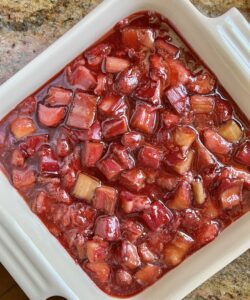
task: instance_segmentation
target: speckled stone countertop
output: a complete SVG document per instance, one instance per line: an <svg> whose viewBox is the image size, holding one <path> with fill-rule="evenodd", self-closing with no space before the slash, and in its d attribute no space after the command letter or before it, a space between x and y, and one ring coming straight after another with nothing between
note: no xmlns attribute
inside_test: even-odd
<svg viewBox="0 0 250 300"><path fill-rule="evenodd" d="M100 0L0 0L0 84L1 84L41 52L82 18L87 13L98 4L102 1ZM207 281L185 298L185 300L250 300L250 249L241 256ZM191 0L203 13L209 16L216 16L221 14L233 6L237 7L245 16L250 21L250 4L249 0Z"/></svg>

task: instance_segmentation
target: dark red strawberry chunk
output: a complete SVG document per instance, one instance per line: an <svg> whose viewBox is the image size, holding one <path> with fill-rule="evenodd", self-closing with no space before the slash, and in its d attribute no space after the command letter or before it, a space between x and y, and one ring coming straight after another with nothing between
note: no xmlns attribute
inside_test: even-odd
<svg viewBox="0 0 250 300"><path fill-rule="evenodd" d="M117 143L111 145L111 150L113 154L114 159L125 169L130 169L134 167L135 166L135 162L133 158L126 148L123 146Z"/></svg>
<svg viewBox="0 0 250 300"><path fill-rule="evenodd" d="M153 231L157 230L161 226L169 224L172 218L172 214L170 210L161 202L158 201L151 204L150 208L149 208L145 210L144 211L142 216L144 220L150 229Z"/></svg>
<svg viewBox="0 0 250 300"><path fill-rule="evenodd" d="M102 173L107 179L112 181L117 179L118 175L120 174L123 169L114 159L110 158L107 158L103 160L99 162L98 162L97 166Z"/></svg>
<svg viewBox="0 0 250 300"><path fill-rule="evenodd" d="M64 107L48 107L41 104L39 104L38 109L38 118L41 124L50 127L55 127L62 122L66 114L66 108Z"/></svg>
<svg viewBox="0 0 250 300"><path fill-rule="evenodd" d="M72 96L72 92L69 90L59 87L51 87L48 92L48 96L45 101L45 104L51 106L64 106L68 105L71 101Z"/></svg>
<svg viewBox="0 0 250 300"><path fill-rule="evenodd" d="M134 221L130 218L126 219L125 219L122 224L122 236L126 239L133 243L140 237L143 235L144 230L143 225L136 221Z"/></svg>
<svg viewBox="0 0 250 300"><path fill-rule="evenodd" d="M120 195L121 202L121 206L125 213L130 213L144 211L144 209L146 209L150 207L151 200L146 196L133 194L127 191L122 191Z"/></svg>
<svg viewBox="0 0 250 300"><path fill-rule="evenodd" d="M124 134L121 141L123 145L131 150L137 150L135 149L139 148L143 141L143 137L140 133L134 132L128 132Z"/></svg>
<svg viewBox="0 0 250 300"><path fill-rule="evenodd" d="M128 131L128 128L127 121L126 117L119 117L121 118L106 119L106 120L102 122L102 129L103 135L105 139L110 139L118 136Z"/></svg>
<svg viewBox="0 0 250 300"><path fill-rule="evenodd" d="M152 82L150 81L148 82L144 85L139 87L135 92L134 96L140 100L146 101L151 103L155 106L157 106L157 107L161 105L161 83L159 80L156 82Z"/></svg>
<svg viewBox="0 0 250 300"><path fill-rule="evenodd" d="M198 232L197 239L197 243L201 245L202 246L210 242L218 235L219 231L219 224L215 221L209 221L207 222L201 226Z"/></svg>
<svg viewBox="0 0 250 300"><path fill-rule="evenodd" d="M185 112L189 110L189 98L185 87L181 84L178 85L173 87L168 90L167 89L166 95L168 100L172 106L176 111L176 112L180 114Z"/></svg>
<svg viewBox="0 0 250 300"><path fill-rule="evenodd" d="M117 91L120 93L127 95L133 92L137 87L139 83L139 81L141 77L141 72L138 67L134 67L132 68L131 68L122 72L119 76L117 83Z"/></svg>
<svg viewBox="0 0 250 300"><path fill-rule="evenodd" d="M78 65L75 69L72 70L69 66L68 73L68 78L71 85L78 87L83 90L86 91L93 90L96 86L97 82L96 79L89 69L82 65Z"/></svg>
<svg viewBox="0 0 250 300"><path fill-rule="evenodd" d="M86 141L83 145L82 151L81 154L82 160L82 165L88 167L93 167L95 166L97 162L102 156L104 149L104 144L99 142L92 142Z"/></svg>
<svg viewBox="0 0 250 300"><path fill-rule="evenodd" d="M105 68L106 72L111 73L117 73L121 72L125 70L129 67L130 63L127 59L126 59L115 57L108 56L106 59L105 64Z"/></svg>
<svg viewBox="0 0 250 300"><path fill-rule="evenodd" d="M237 151L235 155L235 160L240 163L242 164L250 167L250 142L248 139L247 141L240 145L240 146Z"/></svg>
<svg viewBox="0 0 250 300"><path fill-rule="evenodd" d="M127 106L124 97L119 96L119 95L112 94L108 94L99 102L98 107L98 109L101 114L105 116L112 116L121 115L125 113L127 109Z"/></svg>
<svg viewBox="0 0 250 300"><path fill-rule="evenodd" d="M130 269L134 269L140 266L141 263L140 258L137 251L137 247L133 244L130 242L126 240L123 240L121 243L120 247L119 245L119 254L121 262L121 264Z"/></svg>
<svg viewBox="0 0 250 300"><path fill-rule="evenodd" d="M101 186L96 189L95 196L93 203L93 205L95 208L105 212L106 213L111 215L114 214L115 209L117 201L117 193L116 189L113 188L108 186Z"/></svg>
<svg viewBox="0 0 250 300"><path fill-rule="evenodd" d="M145 179L146 179L145 175L141 170L137 169L131 169L133 170L124 171L121 175L120 180L120 184L121 184L127 188L132 191L136 191L137 192L144 188L145 184Z"/></svg>
<svg viewBox="0 0 250 300"><path fill-rule="evenodd" d="M163 153L160 149L150 145L146 145L142 147L138 155L138 162L145 167L149 167L151 168L158 169L160 166L161 161L163 158Z"/></svg>
<svg viewBox="0 0 250 300"><path fill-rule="evenodd" d="M88 94L80 92L77 92L75 95L73 104L67 120L67 125L70 126L82 129L89 129L91 126L93 124L96 112L96 102L97 100L95 96Z"/></svg>
<svg viewBox="0 0 250 300"><path fill-rule="evenodd" d="M95 234L106 240L111 241L116 241L120 239L120 224L118 218L115 216L101 216L99 217L98 217L95 223Z"/></svg>

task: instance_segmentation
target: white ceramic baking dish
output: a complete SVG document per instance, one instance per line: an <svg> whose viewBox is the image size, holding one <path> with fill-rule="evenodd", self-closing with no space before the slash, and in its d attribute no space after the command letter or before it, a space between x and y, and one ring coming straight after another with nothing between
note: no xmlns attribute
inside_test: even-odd
<svg viewBox="0 0 250 300"><path fill-rule="evenodd" d="M249 25L236 9L232 9L219 18L211 19L205 17L196 10L188 0L106 0L60 39L9 80L0 87L0 119L6 115L19 102L43 84L86 48L104 34L118 21L134 12L147 9L159 12L168 18L199 55L218 77L220 81L246 114L250 117L250 34ZM20 285L30 299L35 300L45 299L54 295L62 296L70 300L77 299L96 300L111 299L111 297L103 293L74 262L70 256L36 216L29 209L23 200L0 171L0 260ZM222 233L217 239L190 257L147 290L129 299L138 300L160 299L179 300L250 247L250 219L248 213Z"/></svg>

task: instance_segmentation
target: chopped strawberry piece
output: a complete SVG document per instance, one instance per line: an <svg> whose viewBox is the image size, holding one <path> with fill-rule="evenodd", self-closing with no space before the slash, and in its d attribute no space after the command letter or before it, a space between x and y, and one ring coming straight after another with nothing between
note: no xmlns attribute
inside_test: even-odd
<svg viewBox="0 0 250 300"><path fill-rule="evenodd" d="M121 264L130 269L134 269L140 266L141 264L140 258L138 254L136 246L127 240L123 240L121 243L121 246L119 247L120 253Z"/></svg>
<svg viewBox="0 0 250 300"><path fill-rule="evenodd" d="M45 101L45 105L54 106L67 106L71 101L72 95L72 91L59 87L51 87L48 92L48 95Z"/></svg>
<svg viewBox="0 0 250 300"><path fill-rule="evenodd" d="M146 179L145 175L141 170L137 169L132 169L123 172L120 177L120 183L124 186L130 190L138 192L139 191L145 186L145 179Z"/></svg>
<svg viewBox="0 0 250 300"><path fill-rule="evenodd" d="M64 173L62 180L62 184L65 189L69 191L72 189L75 184L76 178L76 173L73 169L69 170L65 175Z"/></svg>
<svg viewBox="0 0 250 300"><path fill-rule="evenodd" d="M133 48L134 50L138 50L143 46L147 48L152 49L153 48L154 40L154 34L152 30L151 29L135 28L125 28L121 31L122 37L122 42L125 46L129 48Z"/></svg>
<svg viewBox="0 0 250 300"><path fill-rule="evenodd" d="M100 141L102 138L102 132L100 123L97 119L91 126L89 129L81 130L74 130L74 133L76 137L79 141L90 141L88 140Z"/></svg>
<svg viewBox="0 0 250 300"><path fill-rule="evenodd" d="M191 187L189 183L185 181L184 181L182 182L181 182L174 195L173 199L170 200L167 205L171 208L174 209L186 209L190 207L192 199L192 194Z"/></svg>
<svg viewBox="0 0 250 300"><path fill-rule="evenodd" d="M139 83L139 81L141 77L141 72L139 68L137 67L133 67L129 69L124 71L119 75L117 83L117 91L120 93L127 95L133 92L137 87Z"/></svg>
<svg viewBox="0 0 250 300"><path fill-rule="evenodd" d="M18 167L23 167L25 163L25 157L22 152L22 151L18 150L20 149L16 149L12 152L11 163L12 165Z"/></svg>
<svg viewBox="0 0 250 300"><path fill-rule="evenodd" d="M162 114L162 119L164 124L166 128L166 129L170 129L174 127L179 124L180 120L180 117L173 113L169 111L164 111Z"/></svg>
<svg viewBox="0 0 250 300"><path fill-rule="evenodd" d="M176 128L174 132L173 137L175 144L182 148L185 151L190 148L190 147L193 143L195 140L197 136L194 130L190 127L188 127L180 126Z"/></svg>
<svg viewBox="0 0 250 300"><path fill-rule="evenodd" d="M102 93L106 91L107 87L107 76L101 73L99 73L97 77L97 85L94 91L95 94L99 96L103 94Z"/></svg>
<svg viewBox="0 0 250 300"><path fill-rule="evenodd" d="M163 154L162 150L150 145L146 145L142 147L138 155L138 161L142 166L151 168L156 169L158 169L163 158Z"/></svg>
<svg viewBox="0 0 250 300"><path fill-rule="evenodd" d="M120 286L130 286L132 282L133 279L130 273L122 269L119 269L116 273L116 283Z"/></svg>
<svg viewBox="0 0 250 300"><path fill-rule="evenodd" d="M104 144L99 142L92 142L86 141L83 146L81 154L82 158L82 165L88 167L93 167L96 165L97 161L101 159L104 149Z"/></svg>
<svg viewBox="0 0 250 300"><path fill-rule="evenodd" d="M93 124L96 112L96 103L97 99L95 96L80 92L77 92L75 95L73 104L67 120L67 125L81 129L89 129L91 126Z"/></svg>
<svg viewBox="0 0 250 300"><path fill-rule="evenodd" d="M76 86L85 91L93 90L96 87L97 83L96 79L89 69L82 65L78 65L77 67L72 70L70 66L68 69L68 79L71 85Z"/></svg>
<svg viewBox="0 0 250 300"><path fill-rule="evenodd" d="M204 145L200 143L197 143L196 148L197 146L197 168L203 170L204 170L213 166L216 164L216 161L213 155L208 151L206 147L202 146Z"/></svg>
<svg viewBox="0 0 250 300"><path fill-rule="evenodd" d="M214 110L215 101L214 97L210 96L197 95L193 95L192 97L191 95L190 102L192 111L196 114L205 113L203 114L207 113L208 114L213 112Z"/></svg>
<svg viewBox="0 0 250 300"><path fill-rule="evenodd" d="M157 175L156 180L156 184L162 188L168 190L168 191L172 191L177 185L179 181L179 178L175 175L174 175L163 171L158 174Z"/></svg>
<svg viewBox="0 0 250 300"><path fill-rule="evenodd" d="M150 58L150 77L155 81L161 80L166 81L168 78L168 68L167 64L163 61L162 57L157 55L151 55Z"/></svg>
<svg viewBox="0 0 250 300"><path fill-rule="evenodd" d="M117 201L117 193L116 189L113 188L108 186L101 186L96 189L95 196L93 203L94 208L98 209L105 212L106 213L111 215L114 214L115 209Z"/></svg>
<svg viewBox="0 0 250 300"><path fill-rule="evenodd" d="M45 213L48 212L49 208L49 199L48 195L44 192L39 192L37 196L33 201L31 205L31 208L33 212L40 215Z"/></svg>
<svg viewBox="0 0 250 300"><path fill-rule="evenodd" d="M157 280L158 278L162 273L162 271L160 267L156 265L148 264L144 266L140 269L140 270L136 272L134 276L137 282L142 285L147 285L151 284Z"/></svg>
<svg viewBox="0 0 250 300"><path fill-rule="evenodd" d="M40 160L39 164L39 168L41 173L56 175L58 175L60 170L60 166L58 161L52 149L48 146L44 146L39 152Z"/></svg>
<svg viewBox="0 0 250 300"><path fill-rule="evenodd" d="M59 138L57 142L56 149L57 155L61 157L65 157L70 153L72 149L70 144L68 140L69 139L65 139L61 138L60 139Z"/></svg>
<svg viewBox="0 0 250 300"><path fill-rule="evenodd" d="M142 225L138 222L134 221L130 218L129 219L125 219L122 224L122 236L128 240L133 243L140 237L143 235L144 229Z"/></svg>
<svg viewBox="0 0 250 300"><path fill-rule="evenodd" d="M221 99L216 99L214 114L215 121L219 124L220 124L229 120L232 119L233 109L229 102Z"/></svg>
<svg viewBox="0 0 250 300"><path fill-rule="evenodd" d="M203 94L207 94L211 92L215 87L215 78L209 73L204 73L200 75L199 75L192 80L188 85L188 90L194 93Z"/></svg>
<svg viewBox="0 0 250 300"><path fill-rule="evenodd" d="M98 105L98 109L101 114L105 116L112 116L121 115L125 114L125 113L127 109L127 105L125 101L124 97L119 96L114 94L108 94L100 101Z"/></svg>
<svg viewBox="0 0 250 300"><path fill-rule="evenodd" d="M154 262L156 260L156 256L149 248L147 244L148 243L143 243L138 246L138 252L140 256L142 261L147 263L148 262Z"/></svg>
<svg viewBox="0 0 250 300"><path fill-rule="evenodd" d="M132 127L144 133L148 134L152 134L154 131L156 125L157 113L151 106L143 103L136 103L136 108L134 112L130 121Z"/></svg>
<svg viewBox="0 0 250 300"><path fill-rule="evenodd" d="M125 70L129 67L130 63L127 59L126 59L115 57L108 56L107 58L106 56L105 67L106 72L111 73L117 73L121 72Z"/></svg>
<svg viewBox="0 0 250 300"><path fill-rule="evenodd" d="M14 169L12 172L12 177L13 185L18 189L28 188L34 184L36 180L35 172L31 169L28 168L24 170L20 170Z"/></svg>
<svg viewBox="0 0 250 300"><path fill-rule="evenodd" d="M11 131L14 135L16 139L20 139L33 133L36 131L36 127L32 119L31 118L21 117L17 117L10 125L10 129Z"/></svg>
<svg viewBox="0 0 250 300"><path fill-rule="evenodd" d="M218 198L220 202L223 209L231 209L236 206L240 204L242 201L242 192L244 180L236 179L231 180L229 179L223 179L218 188Z"/></svg>
<svg viewBox="0 0 250 300"><path fill-rule="evenodd" d="M73 202L71 198L67 192L58 184L53 184L51 181L46 187L47 190L50 197L54 200L59 203L71 204Z"/></svg>
<svg viewBox="0 0 250 300"><path fill-rule="evenodd" d="M145 85L139 87L135 92L134 96L140 100L146 101L152 103L153 105L158 107L161 106L161 83L159 79L157 82L152 82L150 81L145 84Z"/></svg>
<svg viewBox="0 0 250 300"><path fill-rule="evenodd" d="M155 46L157 53L158 53L164 58L166 57L175 58L179 52L179 48L178 48L170 43L169 43L160 38L155 41Z"/></svg>
<svg viewBox="0 0 250 300"><path fill-rule="evenodd" d="M190 70L186 68L180 60L176 60L170 59L167 61L170 72L169 73L170 86L175 86L180 83L180 84L185 85L190 82L191 78L191 74Z"/></svg>
<svg viewBox="0 0 250 300"><path fill-rule="evenodd" d="M201 113L203 114L195 114L194 117L194 125L197 130L198 131L200 132L204 130L209 128L213 128L214 126L213 114L207 114Z"/></svg>
<svg viewBox="0 0 250 300"><path fill-rule="evenodd" d="M144 209L146 209L150 207L151 201L148 197L143 195L139 195L133 194L127 191L123 191L120 193L121 205L121 206L124 212L127 213L131 213L144 211Z"/></svg>
<svg viewBox="0 0 250 300"><path fill-rule="evenodd" d="M182 214L181 225L184 230L193 234L194 233L196 232L200 225L202 216L201 215L198 210L190 209L185 209Z"/></svg>
<svg viewBox="0 0 250 300"><path fill-rule="evenodd" d="M93 272L96 279L101 283L107 283L109 279L110 275L110 268L108 264L104 262L94 262L92 263L87 263L86 266L89 270Z"/></svg>
<svg viewBox="0 0 250 300"><path fill-rule="evenodd" d="M36 106L36 100L34 95L28 97L17 106L19 110L19 113L25 115L30 115L30 116L35 112Z"/></svg>
<svg viewBox="0 0 250 300"><path fill-rule="evenodd" d="M108 240L109 241L116 241L120 239L120 224L118 218L115 216L107 216L103 215L103 216L98 217L95 224L95 235L97 235L104 239Z"/></svg>
<svg viewBox="0 0 250 300"><path fill-rule="evenodd" d="M168 99L168 100L172 106L176 111L176 112L180 114L185 112L189 110L189 98L185 87L181 84L178 85L173 87L168 90L167 89L166 95Z"/></svg>
<svg viewBox="0 0 250 300"><path fill-rule="evenodd" d="M219 135L215 130L211 129L207 129L203 134L204 139L204 143L205 145L212 153L216 154L227 155L231 152L232 148L232 144L228 142Z"/></svg>
<svg viewBox="0 0 250 300"><path fill-rule="evenodd" d="M48 107L44 105L40 104L39 103L38 110L38 116L39 122L43 125L50 127L55 127L59 125L63 120L65 118L66 112L67 111L65 107Z"/></svg>
<svg viewBox="0 0 250 300"><path fill-rule="evenodd" d="M126 117L119 117L121 118L116 118L104 120L102 123L102 130L104 138L108 139L116 137L128 131L128 128L127 121Z"/></svg>
<svg viewBox="0 0 250 300"><path fill-rule="evenodd" d="M105 261L107 257L108 247L108 243L104 241L100 240L90 240L85 243L86 248L86 254L88 259L90 263L101 262Z"/></svg>
<svg viewBox="0 0 250 300"><path fill-rule="evenodd" d="M85 56L89 65L92 66L97 66L101 64L103 60L103 58L110 54L110 53L112 49L110 45L103 43L89 49L86 51L85 52Z"/></svg>
<svg viewBox="0 0 250 300"><path fill-rule="evenodd" d="M250 142L248 139L247 141L240 145L240 146L237 151L235 155L235 160L240 163L242 164L250 167Z"/></svg>
<svg viewBox="0 0 250 300"><path fill-rule="evenodd" d="M115 160L111 158L106 158L108 159L101 160L97 165L98 168L107 179L111 181L116 180L118 176L121 172L123 169L120 164L118 164Z"/></svg>
<svg viewBox="0 0 250 300"><path fill-rule="evenodd" d="M143 137L140 133L134 132L128 132L124 134L121 140L121 141L123 145L131 150L135 150L139 148L141 145L143 141Z"/></svg>
<svg viewBox="0 0 250 300"><path fill-rule="evenodd" d="M144 210L142 217L148 226L152 231L156 231L159 227L166 225L171 221L172 217L172 212L161 202L158 201L151 204L150 208Z"/></svg>
<svg viewBox="0 0 250 300"><path fill-rule="evenodd" d="M198 231L197 238L197 243L201 246L202 246L210 242L218 235L219 231L219 226L218 222L214 221L209 221L202 225Z"/></svg>

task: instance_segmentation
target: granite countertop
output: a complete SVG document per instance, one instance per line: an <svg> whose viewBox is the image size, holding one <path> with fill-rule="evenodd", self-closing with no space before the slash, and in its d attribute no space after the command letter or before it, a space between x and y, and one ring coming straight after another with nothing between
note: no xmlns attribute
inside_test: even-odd
<svg viewBox="0 0 250 300"><path fill-rule="evenodd" d="M102 1L100 0L0 0L0 84L1 84L41 52L82 18L87 13L98 4ZM242 300L246 300L250 299L250 249L237 259L207 281L185 298L185 300L229 300L233 299ZM247 19L250 20L250 5L249 0L191 0L203 13L209 16L217 16L234 6L240 9Z"/></svg>

